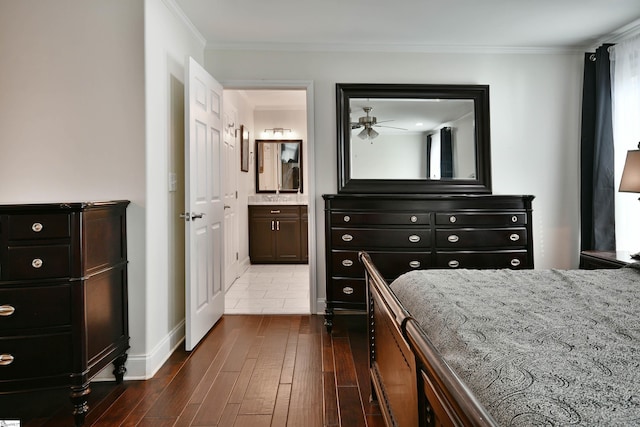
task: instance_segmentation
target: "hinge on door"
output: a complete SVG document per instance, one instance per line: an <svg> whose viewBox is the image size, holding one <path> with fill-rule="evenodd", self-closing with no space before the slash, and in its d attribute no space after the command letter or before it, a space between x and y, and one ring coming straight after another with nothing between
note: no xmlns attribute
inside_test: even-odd
<svg viewBox="0 0 640 427"><path fill-rule="evenodd" d="M238 199L238 192L236 189L235 194L235 198Z"/></svg>
<svg viewBox="0 0 640 427"><path fill-rule="evenodd" d="M239 254L240 253L236 252L236 260L239 260Z"/></svg>

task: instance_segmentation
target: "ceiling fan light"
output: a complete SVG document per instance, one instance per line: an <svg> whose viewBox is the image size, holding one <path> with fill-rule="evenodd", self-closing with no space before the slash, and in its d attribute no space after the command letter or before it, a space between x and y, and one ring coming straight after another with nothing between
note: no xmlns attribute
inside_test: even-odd
<svg viewBox="0 0 640 427"><path fill-rule="evenodd" d="M368 131L367 127L360 132L358 133L358 137L364 140L368 138L367 131Z"/></svg>
<svg viewBox="0 0 640 427"><path fill-rule="evenodd" d="M368 131L368 136L372 139L376 138L379 134L379 133L372 128L369 128Z"/></svg>

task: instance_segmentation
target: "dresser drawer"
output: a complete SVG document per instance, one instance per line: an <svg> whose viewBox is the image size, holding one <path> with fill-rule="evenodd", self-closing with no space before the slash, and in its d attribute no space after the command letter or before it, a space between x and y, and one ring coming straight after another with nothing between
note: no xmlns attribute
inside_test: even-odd
<svg viewBox="0 0 640 427"><path fill-rule="evenodd" d="M433 266L432 255L428 252L385 252L367 251L371 258L385 278L393 280L403 273L416 269L421 269L428 268ZM332 251L332 261L334 276L357 278L364 278L364 268L358 258L358 251Z"/></svg>
<svg viewBox="0 0 640 427"><path fill-rule="evenodd" d="M17 246L9 247L7 253L7 265L2 265L2 279L9 280L35 279L68 277L70 274L70 249L69 245L44 245L42 246Z"/></svg>
<svg viewBox="0 0 640 427"><path fill-rule="evenodd" d="M71 285L57 285L55 286L28 286L21 288L0 288L0 331L14 331L22 329L63 326L71 324Z"/></svg>
<svg viewBox="0 0 640 427"><path fill-rule="evenodd" d="M331 242L334 248L352 248L357 250L374 248L378 247L391 248L417 248L428 247L430 244L431 231L427 229L413 229L401 228L393 229L335 228L331 230Z"/></svg>
<svg viewBox="0 0 640 427"><path fill-rule="evenodd" d="M436 246L439 248L468 248L511 247L523 247L527 245L527 232L525 228L494 228L490 229L436 229Z"/></svg>
<svg viewBox="0 0 640 427"><path fill-rule="evenodd" d="M426 225L430 224L430 213L394 212L373 212L367 213L353 212L355 213L348 212L346 213L331 213L331 223L338 226L381 225Z"/></svg>
<svg viewBox="0 0 640 427"><path fill-rule="evenodd" d="M437 213L435 216L435 225L442 225L471 226L523 226L527 224L527 216L525 212L517 213L490 213L486 212L478 213L469 213L453 212L451 213Z"/></svg>
<svg viewBox="0 0 640 427"><path fill-rule="evenodd" d="M70 237L70 219L68 214L17 214L8 216L8 236L10 240L41 239L66 238Z"/></svg>
<svg viewBox="0 0 640 427"><path fill-rule="evenodd" d="M0 338L0 354L4 363L0 368L0 381L19 379L26 379L71 373L72 369L71 353L72 349L71 333L58 334L20 337Z"/></svg>
<svg viewBox="0 0 640 427"><path fill-rule="evenodd" d="M361 279L353 279L333 278L331 281L331 293L332 291L331 301L337 302L360 303L364 304L366 301L366 287L364 277Z"/></svg>
<svg viewBox="0 0 640 427"><path fill-rule="evenodd" d="M436 255L436 262L437 268L458 268L481 269L494 269L507 268L514 269L531 268L526 250L520 250L518 251L492 251L482 252L478 251L440 252Z"/></svg>

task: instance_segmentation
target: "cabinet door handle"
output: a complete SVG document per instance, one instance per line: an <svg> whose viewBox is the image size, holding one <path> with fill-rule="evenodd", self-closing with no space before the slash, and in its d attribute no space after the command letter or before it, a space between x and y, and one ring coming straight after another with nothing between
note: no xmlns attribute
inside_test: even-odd
<svg viewBox="0 0 640 427"><path fill-rule="evenodd" d="M0 306L0 316L5 317L11 316L15 311L15 309L13 306L6 304L8 305L4 305Z"/></svg>
<svg viewBox="0 0 640 427"><path fill-rule="evenodd" d="M408 238L409 241L413 243L416 243L420 241L420 236L416 235L410 235Z"/></svg>
<svg viewBox="0 0 640 427"><path fill-rule="evenodd" d="M448 262L448 266L452 268L456 268L460 266L459 261L455 260L451 260Z"/></svg>
<svg viewBox="0 0 640 427"><path fill-rule="evenodd" d="M448 241L452 243L455 243L459 241L459 236L455 235L449 235L447 238Z"/></svg>
<svg viewBox="0 0 640 427"><path fill-rule="evenodd" d="M346 267L351 267L353 265L353 261L349 259L346 259L342 261L342 265Z"/></svg>
<svg viewBox="0 0 640 427"><path fill-rule="evenodd" d="M31 264L32 266L33 267L37 269L41 268L43 264L43 262L41 259L37 258L35 260L34 258Z"/></svg>
<svg viewBox="0 0 640 427"><path fill-rule="evenodd" d="M349 295L353 294L354 290L352 287L344 287L342 290L344 294Z"/></svg>
<svg viewBox="0 0 640 427"><path fill-rule="evenodd" d="M514 233L509 236L509 237L511 241L515 242L519 240L520 238L520 236L518 234Z"/></svg>
<svg viewBox="0 0 640 427"><path fill-rule="evenodd" d="M276 231L280 231L280 228L279 221L280 220L276 221Z"/></svg>
<svg viewBox="0 0 640 427"><path fill-rule="evenodd" d="M414 260L409 262L409 266L412 268L419 268L421 265L420 261Z"/></svg>
<svg viewBox="0 0 640 427"><path fill-rule="evenodd" d="M43 227L42 223L36 222L31 227L33 231L37 233L41 231L42 231Z"/></svg>
<svg viewBox="0 0 640 427"><path fill-rule="evenodd" d="M343 241L348 242L352 241L353 240L353 236L349 234L345 234L341 237Z"/></svg>
<svg viewBox="0 0 640 427"><path fill-rule="evenodd" d="M275 222L273 219L271 222L271 230L274 231L275 231Z"/></svg>
<svg viewBox="0 0 640 427"><path fill-rule="evenodd" d="M521 261L519 259L515 258L510 261L510 264L515 267L519 266L521 263Z"/></svg>
<svg viewBox="0 0 640 427"><path fill-rule="evenodd" d="M10 354L0 354L0 366L7 366L14 362L14 356Z"/></svg>

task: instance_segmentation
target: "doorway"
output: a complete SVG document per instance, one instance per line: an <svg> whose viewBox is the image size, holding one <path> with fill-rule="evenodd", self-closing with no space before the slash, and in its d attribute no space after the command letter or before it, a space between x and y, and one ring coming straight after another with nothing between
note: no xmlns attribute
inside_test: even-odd
<svg viewBox="0 0 640 427"><path fill-rule="evenodd" d="M227 291L225 299L225 314L308 314L317 312L317 297L315 275L315 224L313 148L313 95L311 82L270 83L262 82L223 82L224 89L225 109L229 106L236 113L237 121L236 129L242 128L249 135L238 136L238 147L240 147L240 138L248 139L248 170L240 168L241 152L238 157L237 178L238 206L237 236L238 240L238 268L232 284ZM308 250L308 264L251 264L249 256L249 205L258 204L274 197L285 204L294 203L307 206L308 218L308 234L304 236ZM303 139L304 185L301 192L292 194L278 193L262 193L256 191L256 165L257 157L255 139ZM276 131L286 131L285 135L276 135Z"/></svg>

